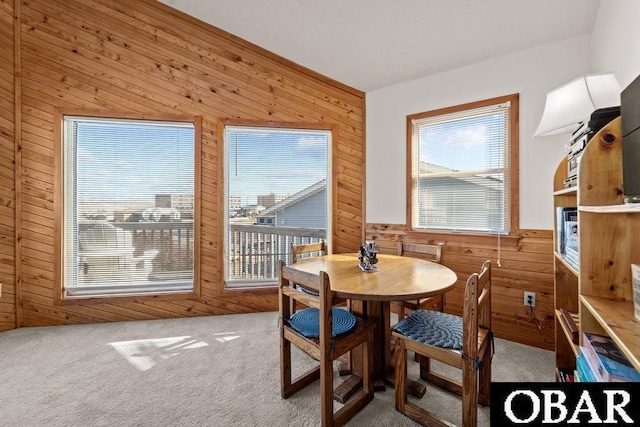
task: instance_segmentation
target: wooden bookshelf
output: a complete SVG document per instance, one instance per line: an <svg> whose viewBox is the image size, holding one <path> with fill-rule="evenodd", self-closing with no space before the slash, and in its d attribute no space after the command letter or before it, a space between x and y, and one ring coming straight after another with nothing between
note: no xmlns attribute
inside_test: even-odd
<svg viewBox="0 0 640 427"><path fill-rule="evenodd" d="M557 244L559 231L556 219L556 208L577 207L577 187L564 188L564 181L567 177L567 161L566 156L557 167L554 177L554 190L553 194L554 204L554 290L555 326L556 379L560 381L559 367L571 370L575 369L576 358L578 353L578 346L572 342L572 338L567 326L564 322L560 310L564 308L578 317L578 282L579 272L565 260L564 255L558 251Z"/></svg>
<svg viewBox="0 0 640 427"><path fill-rule="evenodd" d="M620 129L620 118L614 120L598 132L590 141L584 151L580 160L577 191L562 188L562 183L566 177L566 159L560 163L554 176L554 210L559 207L577 207L579 230L579 272L565 261L563 255L555 252L554 256L555 278L554 282L556 317L556 368L575 368L578 346L571 342L571 334L563 321L560 309L564 308L577 315L580 341L584 332L602 334L611 337L635 368L640 370L640 323L634 318L631 263L640 263L640 240L636 238L640 232L640 205L625 205L622 199L622 153Z"/></svg>

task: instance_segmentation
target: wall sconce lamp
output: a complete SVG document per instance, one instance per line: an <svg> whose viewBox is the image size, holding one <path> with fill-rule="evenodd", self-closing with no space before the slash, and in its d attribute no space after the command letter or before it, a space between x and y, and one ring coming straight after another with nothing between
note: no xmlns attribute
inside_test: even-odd
<svg viewBox="0 0 640 427"><path fill-rule="evenodd" d="M533 137L572 133L578 129L582 122L589 120L591 114L597 109L616 106L620 106L620 99L621 87L614 74L594 74L579 77L547 93L543 115Z"/></svg>

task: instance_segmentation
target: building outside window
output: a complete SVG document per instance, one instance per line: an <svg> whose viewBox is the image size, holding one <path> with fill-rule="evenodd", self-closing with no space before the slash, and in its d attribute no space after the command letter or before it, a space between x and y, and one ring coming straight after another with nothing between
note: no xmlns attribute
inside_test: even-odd
<svg viewBox="0 0 640 427"><path fill-rule="evenodd" d="M518 95L512 95L449 108L407 116L408 136L407 147L409 171L408 197L411 201L408 214L408 222L412 230L509 235L517 232L517 206L515 202L518 188L517 166L518 158Z"/></svg>
<svg viewBox="0 0 640 427"><path fill-rule="evenodd" d="M61 280L62 297L134 295L195 292L194 263L199 239L193 224L197 219L195 178L197 145L196 132L199 120L170 121L62 115L63 195L63 270Z"/></svg>
<svg viewBox="0 0 640 427"><path fill-rule="evenodd" d="M225 167L225 282L227 287L243 287L276 285L278 260L290 261L290 246L330 239L331 189L329 184L332 137L332 130L289 127L265 127L245 125L226 125L224 135Z"/></svg>

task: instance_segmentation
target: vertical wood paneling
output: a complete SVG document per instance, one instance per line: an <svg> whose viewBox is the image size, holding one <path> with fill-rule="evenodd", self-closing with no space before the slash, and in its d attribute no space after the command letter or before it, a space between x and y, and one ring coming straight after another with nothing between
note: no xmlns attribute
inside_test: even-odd
<svg viewBox="0 0 640 427"><path fill-rule="evenodd" d="M18 324L27 326L163 318L258 311L277 309L273 293L223 292L219 264L222 223L218 217L219 177L217 120L233 119L331 124L337 128L338 138L334 162L336 227L334 252L354 251L365 237L376 240L383 250L393 254L397 240L434 241L434 235L406 234L404 226L371 224L363 231L364 155L364 95L154 1L33 0L21 4L20 46L18 53L21 58L20 94L16 94L14 75L14 0L0 0L0 70L0 280L4 284L0 305L0 330L12 329ZM203 116L202 164L201 279L202 299L147 300L58 306L53 305L54 203L54 108L86 109L138 113L183 113ZM494 265L493 320L496 336L551 349L553 292L552 232L524 230L517 241L507 239L500 247L501 267ZM458 273L460 283L447 299L448 311L460 314L464 281L486 259L498 260L498 248L494 241L445 237L444 263ZM22 237L18 246L23 258L20 268L22 304L16 310L16 175L20 192L19 220ZM537 292L535 315L541 325L521 303L524 290ZM15 96L20 100L20 150L15 149ZM20 170L14 167L18 151Z"/></svg>
<svg viewBox="0 0 640 427"><path fill-rule="evenodd" d="M14 45L14 17L13 0L0 0L0 56L2 60L0 64L0 283L2 283L2 294L0 298L0 331L16 328L15 245L15 173L15 120Z"/></svg>
<svg viewBox="0 0 640 427"><path fill-rule="evenodd" d="M21 111L21 187L23 194L20 206L23 258L20 271L22 278L22 323L26 326L162 318L272 310L278 309L275 292L229 292L223 290L220 266L222 227L218 203L220 190L217 123L221 119L280 121L329 125L337 130L337 147L334 158L335 209L334 252L356 251L363 238L364 120L364 94L268 52L247 42L152 0L30 0L21 2L20 53L22 58ZM54 304L54 184L55 171L54 131L54 112L56 108L77 110L81 108L121 113L168 114L178 113L202 116L201 227L200 277L201 297L192 299L171 299L163 301L144 299L58 306ZM12 94L4 95L5 87L12 88L12 71L0 64L0 125L5 123L5 108L13 115ZM0 50L13 52L11 33L0 28ZM9 258L12 242L2 254L7 267L0 272L10 280L15 259ZM0 175L13 176L11 159L0 158ZM9 128L6 144L13 151L13 128ZM0 223L13 233L12 222L5 217ZM5 1L0 0L4 12L12 14ZM0 315L5 316L10 313L0 305Z"/></svg>
<svg viewBox="0 0 640 427"><path fill-rule="evenodd" d="M483 262L489 258L492 262L492 325L496 336L518 342L548 349L553 349L554 330L553 251L553 236L551 230L520 230L520 237L501 238L499 246L496 237L475 237L406 232L405 225L366 224L366 238L375 240L383 252L395 254L399 240L423 243L444 243L442 260L443 264L455 271L458 277L456 288L446 295L447 311L458 315L462 314L464 286L469 275L479 270ZM523 304L524 291L536 292L536 305L533 312Z"/></svg>

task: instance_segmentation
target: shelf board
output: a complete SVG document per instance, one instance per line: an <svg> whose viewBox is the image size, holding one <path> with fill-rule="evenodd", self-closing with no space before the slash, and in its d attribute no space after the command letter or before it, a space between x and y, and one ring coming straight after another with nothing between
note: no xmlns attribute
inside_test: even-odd
<svg viewBox="0 0 640 427"><path fill-rule="evenodd" d="M564 188L564 189L557 190L553 192L553 195L560 195L577 193L577 186L573 186L575 187Z"/></svg>
<svg viewBox="0 0 640 427"><path fill-rule="evenodd" d="M606 298L581 295L580 300L583 305L597 321L600 325L613 340L635 368L640 371L640 322L635 319L634 314L634 304L630 301L617 301Z"/></svg>
<svg viewBox="0 0 640 427"><path fill-rule="evenodd" d="M623 204L619 205L595 206L579 206L578 210L583 212L602 213L612 214L613 213L640 213L640 204Z"/></svg>
<svg viewBox="0 0 640 427"><path fill-rule="evenodd" d="M578 271L570 264L566 261L564 255L554 250L554 254L557 259L573 274L577 277L579 277L579 271Z"/></svg>
<svg viewBox="0 0 640 427"><path fill-rule="evenodd" d="M578 344L573 343L572 336L564 321L561 313L559 309L555 309L555 315L558 320L561 327L568 343L570 343L575 357L577 358L579 353L579 348ZM574 319L579 328L579 320L576 312L576 317L575 315Z"/></svg>

